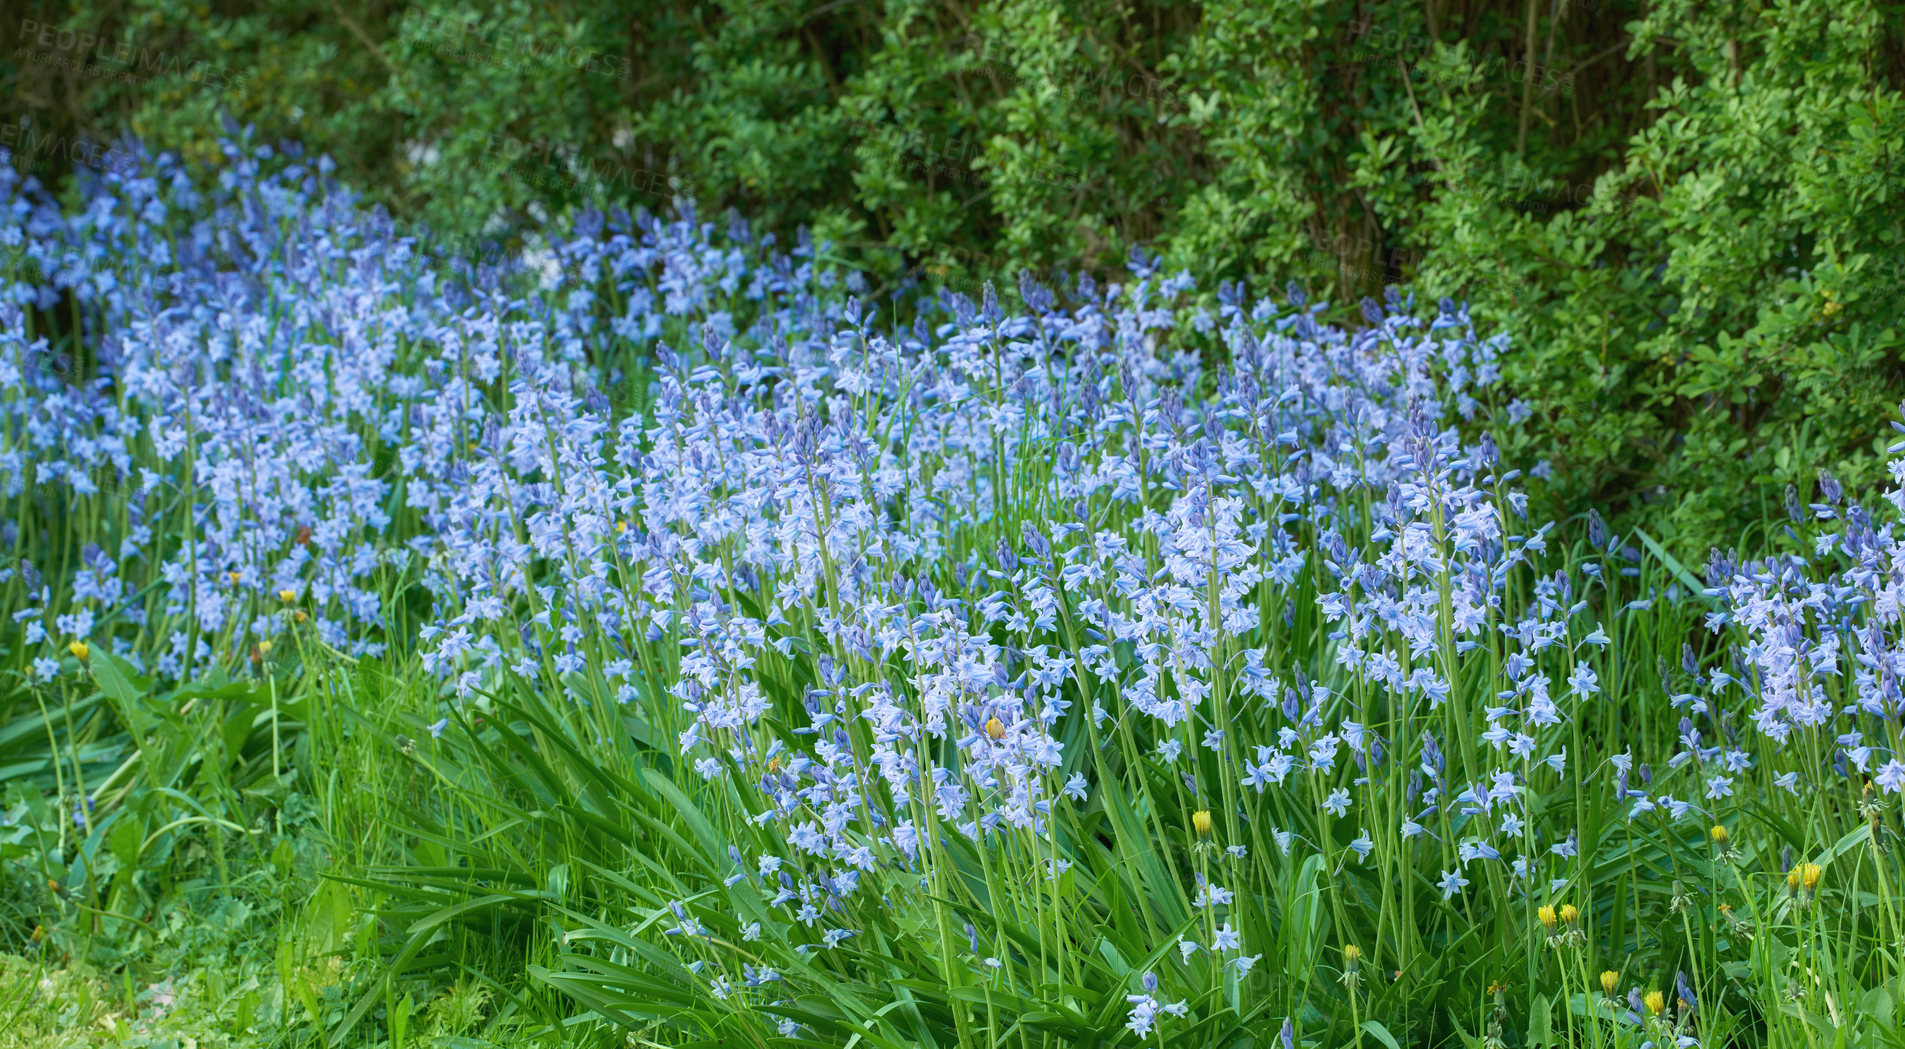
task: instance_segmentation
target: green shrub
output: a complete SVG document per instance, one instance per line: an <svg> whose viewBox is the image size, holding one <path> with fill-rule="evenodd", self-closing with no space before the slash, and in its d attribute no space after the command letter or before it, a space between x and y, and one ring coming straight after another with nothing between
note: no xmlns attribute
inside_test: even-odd
<svg viewBox="0 0 1905 1049"><path fill-rule="evenodd" d="M1873 423L1904 387L1905 173L1899 166L1905 7L1899 0L1493 2L1154 5L1010 0L985 5L668 3L339 3L293 0L268 10L89 0L0 24L13 117L5 133L18 163L54 175L123 126L190 156L209 154L221 112L334 155L349 178L442 232L498 235L581 201L660 207L677 192L781 226L803 223L894 286L917 276L975 282L1023 267L1106 270L1138 242L1231 279L1298 280L1345 308L1388 281L1474 301L1478 317L1518 333L1521 349L1505 361L1510 388L1534 417L1516 457L1555 463L1557 513L1604 505L1691 556L1775 519L1785 484L1809 490L1821 468L1859 489L1879 478Z"/></svg>

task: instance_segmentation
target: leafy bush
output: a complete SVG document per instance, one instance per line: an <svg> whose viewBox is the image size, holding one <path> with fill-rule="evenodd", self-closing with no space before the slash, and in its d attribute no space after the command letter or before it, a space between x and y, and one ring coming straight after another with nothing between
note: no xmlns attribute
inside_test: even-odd
<svg viewBox="0 0 1905 1049"><path fill-rule="evenodd" d="M348 855L332 890L380 893L380 922L314 921L334 956L354 939L385 962L371 979L317 985L287 960L282 982L333 1042L376 1020L400 1042L399 983L425 971L486 980L519 1034L609 1023L652 1043L1260 1045L1280 1027L1288 1044L1786 1045L1835 1028L1857 1043L1895 1040L1901 791L1901 489L1869 508L1829 481L1793 532L1808 554L1708 562L1704 585L1645 538L1540 524L1501 445L1520 414L1496 390L1517 348L1452 301L1363 300L1356 330L1329 325L1299 288L1274 301L1222 285L1206 310L1194 280L1134 251L1124 280L1017 288L1023 310L943 291L896 314L806 235L783 247L743 222L583 212L498 268L435 259L331 179L331 162L228 142L226 164L204 190L171 158L104 177L70 213L8 182L10 279L0 300L0 434L13 545L46 567L8 566L6 648L16 724L47 728L32 708L90 693L245 697L230 745L284 786L317 785L324 734L381 724L356 749L375 776L321 793L336 841L374 823L402 828L397 862ZM285 711L307 729L290 778L278 777ZM50 339L34 319L54 307L82 320ZM129 805L105 796L84 825L128 820Z"/></svg>

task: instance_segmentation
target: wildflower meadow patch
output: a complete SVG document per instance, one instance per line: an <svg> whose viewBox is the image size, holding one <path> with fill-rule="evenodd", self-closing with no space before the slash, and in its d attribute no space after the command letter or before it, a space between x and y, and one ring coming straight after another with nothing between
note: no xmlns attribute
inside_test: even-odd
<svg viewBox="0 0 1905 1049"><path fill-rule="evenodd" d="M233 141L210 173L136 149L65 205L0 167L0 532L6 722L0 727L11 952L125 975L129 999L105 1030L151 1031L180 1000L203 1001L229 1043L945 1046L1788 1046L1896 1044L1902 937L1900 695L1905 457L1884 491L1791 496L1786 545L1683 565L1647 534L1530 515L1544 463L1503 460L1527 409L1498 388L1516 333L1481 330L1464 304L1391 291L1345 330L1301 289L1214 288L1137 250L1116 280L1061 274L968 295L906 282L880 295L803 232L785 241L737 216L584 211L477 265L435 248L335 182L329 160ZM161 948L204 965L255 914L283 930L247 980L158 984L139 959ZM272 884L217 927L167 919L179 900L248 883Z"/></svg>

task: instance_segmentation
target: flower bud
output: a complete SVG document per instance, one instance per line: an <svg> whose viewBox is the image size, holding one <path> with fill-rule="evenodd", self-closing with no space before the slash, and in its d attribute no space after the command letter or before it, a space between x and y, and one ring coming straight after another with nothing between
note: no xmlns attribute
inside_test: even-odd
<svg viewBox="0 0 1905 1049"><path fill-rule="evenodd" d="M994 716L985 723L984 730L987 736L994 741L1001 740L1005 733L1005 727L998 717Z"/></svg>
<svg viewBox="0 0 1905 1049"><path fill-rule="evenodd" d="M1644 997L1644 1004L1649 1014L1656 1016L1661 1015L1665 1007L1665 996L1661 991L1653 990L1646 993Z"/></svg>
<svg viewBox="0 0 1905 1049"><path fill-rule="evenodd" d="M82 641L74 641L69 646L69 650L73 656L83 663L87 661L89 657L90 649L86 642Z"/></svg>
<svg viewBox="0 0 1905 1049"><path fill-rule="evenodd" d="M1197 834L1201 837L1208 837L1212 830L1212 819L1208 810L1198 810L1192 814L1192 825Z"/></svg>
<svg viewBox="0 0 1905 1049"><path fill-rule="evenodd" d="M1598 978L1605 994L1611 996L1614 992L1618 979L1618 974L1612 970L1604 970Z"/></svg>
<svg viewBox="0 0 1905 1049"><path fill-rule="evenodd" d="M1556 909L1551 905L1542 905L1538 910L1537 914L1542 925L1551 930L1555 927L1557 920Z"/></svg>

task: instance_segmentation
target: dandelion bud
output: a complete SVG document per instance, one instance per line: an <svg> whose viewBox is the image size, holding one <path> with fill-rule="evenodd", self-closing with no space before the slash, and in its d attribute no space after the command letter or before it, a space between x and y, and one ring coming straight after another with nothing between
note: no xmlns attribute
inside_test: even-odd
<svg viewBox="0 0 1905 1049"><path fill-rule="evenodd" d="M1577 923L1579 918L1579 912L1577 907L1571 904L1564 904L1559 909L1559 916L1561 921L1571 926Z"/></svg>
<svg viewBox="0 0 1905 1049"><path fill-rule="evenodd" d="M1346 944L1343 948L1343 955L1346 967L1353 971L1359 965L1362 953L1359 947L1353 944Z"/></svg>
<svg viewBox="0 0 1905 1049"><path fill-rule="evenodd" d="M1823 873L1820 864L1806 863L1799 868L1799 875L1801 883L1804 889L1809 892L1816 890Z"/></svg>
<svg viewBox="0 0 1905 1049"><path fill-rule="evenodd" d="M985 724L984 729L987 736L994 741L1001 740L1005 733L1005 727L998 717L993 716Z"/></svg>
<svg viewBox="0 0 1905 1049"><path fill-rule="evenodd" d="M1542 905L1538 910L1537 915L1542 925L1551 930L1555 927L1557 920L1556 909L1551 905Z"/></svg>
<svg viewBox="0 0 1905 1049"><path fill-rule="evenodd" d="M230 584L237 585L241 582L241 576L240 572L234 570L227 573Z"/></svg>
<svg viewBox="0 0 1905 1049"><path fill-rule="evenodd" d="M1618 974L1612 970L1605 970L1599 975L1599 980L1605 994L1611 996L1614 992L1618 979Z"/></svg>
<svg viewBox="0 0 1905 1049"><path fill-rule="evenodd" d="M290 603L296 600L297 595L295 590L288 588L279 590L278 595L283 602Z"/></svg>
<svg viewBox="0 0 1905 1049"><path fill-rule="evenodd" d="M86 642L82 641L74 641L69 646L69 650L73 656L83 663L87 661L89 656L90 650Z"/></svg>
<svg viewBox="0 0 1905 1049"><path fill-rule="evenodd" d="M1646 993L1643 1000L1647 1011L1650 1015L1657 1016L1661 1015L1665 1007L1665 995L1657 989Z"/></svg>
<svg viewBox="0 0 1905 1049"><path fill-rule="evenodd" d="M1728 844L1729 838L1729 832L1725 826L1716 824L1710 829L1710 838L1715 845L1723 848Z"/></svg>
<svg viewBox="0 0 1905 1049"><path fill-rule="evenodd" d="M1201 837L1208 837L1212 830L1212 819L1208 810L1198 810L1192 814L1192 825L1197 834Z"/></svg>

